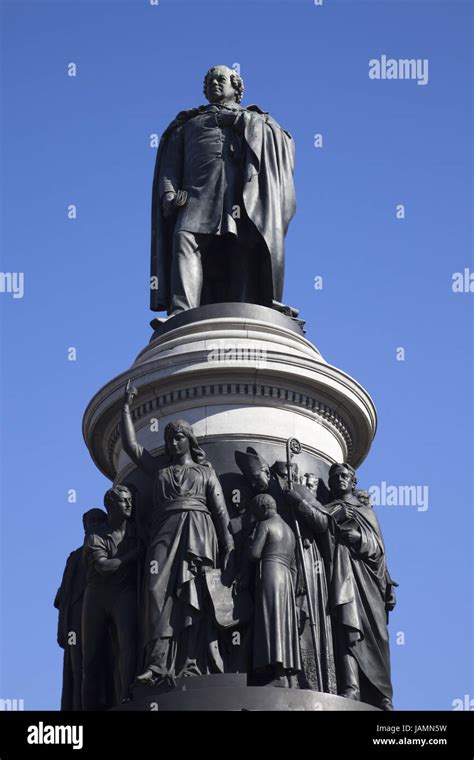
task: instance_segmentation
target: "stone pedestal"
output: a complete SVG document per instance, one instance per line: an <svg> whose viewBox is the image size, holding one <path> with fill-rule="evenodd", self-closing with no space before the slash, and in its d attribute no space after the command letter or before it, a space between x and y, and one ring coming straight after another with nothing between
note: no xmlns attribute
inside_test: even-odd
<svg viewBox="0 0 474 760"><path fill-rule="evenodd" d="M317 349L306 339L300 322L268 308L244 304L220 304L191 310L169 320L156 330L148 346L140 352L132 366L104 386L91 400L84 415L83 431L85 440L94 462L105 475L116 482L136 480L135 468L122 449L119 430L120 411L126 381L129 377L138 390L133 415L138 441L155 455L164 452L163 434L166 422L181 417L190 423L219 476L237 473L233 452L253 445L269 463L285 458L285 443L290 436L298 437L304 449L297 462L300 472L311 471L324 477L331 463L345 460L357 468L368 453L376 428L376 411L370 396L353 378L325 361Z"/></svg>
<svg viewBox="0 0 474 760"><path fill-rule="evenodd" d="M133 701L120 705L120 711L250 711L381 711L373 706L335 695L307 690L246 685L246 677L241 674L224 674L178 679L174 688L157 690L152 687L142 687L135 689Z"/></svg>

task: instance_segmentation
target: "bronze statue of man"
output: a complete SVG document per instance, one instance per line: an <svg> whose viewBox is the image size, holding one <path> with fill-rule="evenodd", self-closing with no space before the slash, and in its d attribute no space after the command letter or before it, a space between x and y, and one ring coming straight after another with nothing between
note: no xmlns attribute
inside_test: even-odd
<svg viewBox="0 0 474 760"><path fill-rule="evenodd" d="M100 681L101 667L107 656L110 630L116 647L115 673L118 693L116 701L121 702L129 699L131 686L136 676L137 658L138 612L137 607L137 566L140 555L140 549L134 526L130 521L132 509L132 493L126 486L116 485L105 492L104 501L108 516L105 524L86 536L83 551L86 574L86 587L84 597L82 620L83 648L83 679L82 692L83 710L95 710L103 708L100 699Z"/></svg>
<svg viewBox="0 0 474 760"><path fill-rule="evenodd" d="M332 545L331 556L332 573L330 594L331 598L331 608L335 626L339 693L346 697L367 702L384 710L393 710L388 631L387 626L387 613L393 609L395 602L393 587L397 585L391 578L388 572L384 545L378 521L366 492L355 491L357 480L353 468L347 464L333 464L329 472L329 483L332 499L324 508L331 517L328 525L330 541Z"/></svg>
<svg viewBox="0 0 474 760"><path fill-rule="evenodd" d="M61 700L61 710L67 711L72 710L78 711L82 710L82 616L83 600L86 581L85 570L83 562L83 545L70 553L66 563L61 583L54 601L54 605L58 611L58 627L57 640L60 647L64 650L63 667L63 680ZM82 519L85 536L89 535L106 522L107 516L103 510L93 508L83 514Z"/></svg>
<svg viewBox="0 0 474 760"><path fill-rule="evenodd" d="M291 136L268 114L255 105L240 106L244 85L239 73L224 66L215 66L208 71L204 80L204 93L210 104L180 112L163 133L156 158L152 198L151 309L172 315L207 303L226 302L256 303L268 306L279 305L282 299L284 271L284 239L296 206L293 180L294 146Z"/></svg>

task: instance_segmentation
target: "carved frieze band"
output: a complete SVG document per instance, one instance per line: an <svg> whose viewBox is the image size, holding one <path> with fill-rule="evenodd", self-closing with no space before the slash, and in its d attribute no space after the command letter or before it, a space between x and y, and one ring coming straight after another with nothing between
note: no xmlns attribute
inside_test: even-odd
<svg viewBox="0 0 474 760"><path fill-rule="evenodd" d="M348 455L352 450L353 444L351 436L340 416L326 404L311 396L288 389L265 384L237 383L215 383L177 389L151 399L135 408L132 412L132 417L135 422L157 410L162 410L173 404L190 400L214 397L241 396L254 399L258 397L279 400L301 407L315 414L338 431L343 438L347 447ZM120 434L120 427L117 423L109 439L108 454L109 461L113 468L113 453Z"/></svg>

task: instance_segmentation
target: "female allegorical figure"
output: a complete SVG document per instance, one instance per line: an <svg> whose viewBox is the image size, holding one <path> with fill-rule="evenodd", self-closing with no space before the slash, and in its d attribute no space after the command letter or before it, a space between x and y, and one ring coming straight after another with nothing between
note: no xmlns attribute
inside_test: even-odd
<svg viewBox="0 0 474 760"><path fill-rule="evenodd" d="M138 392L127 384L122 413L122 437L124 449L135 464L154 479L151 533L145 568L144 633L145 658L146 670L137 679L144 683L153 683L156 677L170 675L197 675L209 672L218 672L222 667L207 598L204 575L206 568L216 568L220 555L222 569L226 569L234 544L229 529L229 517L217 475L199 445L190 425L184 421L170 422L165 429L165 449L170 461L169 466L159 469L158 459L137 443L129 406Z"/></svg>

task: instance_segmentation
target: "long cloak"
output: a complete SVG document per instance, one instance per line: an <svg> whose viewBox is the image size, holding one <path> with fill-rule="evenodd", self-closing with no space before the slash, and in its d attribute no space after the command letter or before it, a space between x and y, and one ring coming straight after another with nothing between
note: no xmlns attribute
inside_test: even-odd
<svg viewBox="0 0 474 760"><path fill-rule="evenodd" d="M361 542L357 550L338 539L334 520L329 521L329 536L331 544L331 574L330 593L332 612L336 625L343 626L346 644L357 661L360 669L370 684L385 697L392 698L386 604L391 581L386 565L385 549L378 521L373 509L360 503L354 495L343 500L353 507L352 516L361 534ZM331 514L342 501L326 505L325 509Z"/></svg>
<svg viewBox="0 0 474 760"><path fill-rule="evenodd" d="M316 626L315 626L317 651L315 654L309 619L309 606L304 587L303 569L298 558L297 602L300 618L300 640L303 669L301 687L323 692L337 694L337 687L333 635L328 584L330 555L327 537L328 518L320 513L321 506L306 486L296 483L294 489L307 503L309 508L303 512L297 510L303 542L303 553ZM316 657L319 663L319 669L316 663Z"/></svg>
<svg viewBox="0 0 474 760"><path fill-rule="evenodd" d="M243 133L245 147L243 163L243 201L247 215L260 233L268 260L266 269L270 274L267 301L282 301L284 274L284 239L290 222L295 212L296 204L293 178L294 162L294 143L292 137L278 125L276 121L255 104L241 110L239 117L244 120ZM205 106L180 112L163 133L159 144L155 166L152 194L152 215L150 305L152 311L169 311L171 299L170 280L174 219L163 219L159 189L163 157L168 139L173 130L203 111Z"/></svg>

